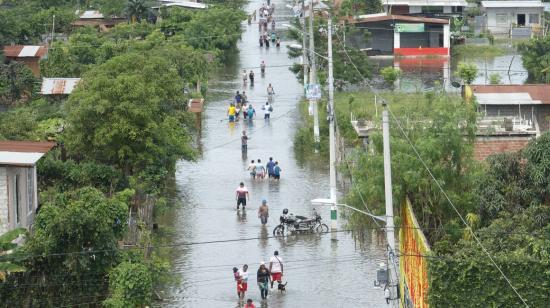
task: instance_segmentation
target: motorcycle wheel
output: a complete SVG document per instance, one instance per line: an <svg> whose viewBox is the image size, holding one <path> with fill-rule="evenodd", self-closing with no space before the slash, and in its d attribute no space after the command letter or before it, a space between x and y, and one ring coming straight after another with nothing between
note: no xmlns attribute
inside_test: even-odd
<svg viewBox="0 0 550 308"><path fill-rule="evenodd" d="M278 225L278 226L274 228L273 232L273 236L277 237L281 237L285 236L285 229L283 225Z"/></svg>
<svg viewBox="0 0 550 308"><path fill-rule="evenodd" d="M322 223L323 224L319 224L316 228L315 230L317 233L324 234L322 233L327 233L329 232L329 228L328 227L326 224Z"/></svg>

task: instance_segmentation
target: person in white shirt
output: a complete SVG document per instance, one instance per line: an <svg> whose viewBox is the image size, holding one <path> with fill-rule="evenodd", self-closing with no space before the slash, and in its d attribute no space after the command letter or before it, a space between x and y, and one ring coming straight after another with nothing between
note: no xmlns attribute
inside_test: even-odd
<svg viewBox="0 0 550 308"><path fill-rule="evenodd" d="M271 112L273 112L273 107L268 103L270 102L266 102L266 103L263 107L262 105L262 109L264 112L264 119L269 121Z"/></svg>
<svg viewBox="0 0 550 308"><path fill-rule="evenodd" d="M240 287L240 293L241 299L244 299L245 295L245 294L247 291L248 271L247 273L248 265L245 264L241 270L239 271L239 275L242 281Z"/></svg>
<svg viewBox="0 0 550 308"><path fill-rule="evenodd" d="M270 258L269 266L269 270L272 276L271 284L271 288L273 288L273 284L275 282L273 281L282 282L282 278L284 271L283 266L282 259L279 255L278 251L274 251L274 256Z"/></svg>

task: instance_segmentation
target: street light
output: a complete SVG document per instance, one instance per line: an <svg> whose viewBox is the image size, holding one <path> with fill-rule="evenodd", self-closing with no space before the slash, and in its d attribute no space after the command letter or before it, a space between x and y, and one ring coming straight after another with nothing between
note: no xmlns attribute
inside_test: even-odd
<svg viewBox="0 0 550 308"><path fill-rule="evenodd" d="M349 205L341 203L335 203L334 200L321 198L317 198L319 199L315 199L311 200L312 205L323 206L333 206L344 207L352 210L366 215L383 222L385 223L386 221L386 217L384 216L377 216Z"/></svg>

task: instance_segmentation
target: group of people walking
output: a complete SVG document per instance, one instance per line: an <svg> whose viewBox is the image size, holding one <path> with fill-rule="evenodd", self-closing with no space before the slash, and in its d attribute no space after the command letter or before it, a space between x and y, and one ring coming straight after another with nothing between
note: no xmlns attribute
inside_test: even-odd
<svg viewBox="0 0 550 308"><path fill-rule="evenodd" d="M270 259L268 265L262 260L256 273L256 280L261 296L262 300L267 299L270 289L273 289L275 281L278 283L277 289L282 292L285 290L286 284L283 284L282 280L284 273L283 259L278 255L280 253L276 250ZM233 267L233 272L234 278L237 284L237 294L240 300L243 300L248 290L248 282L249 276L248 269L248 265L245 263L240 271L237 267ZM250 299L246 300L248 305L254 302ZM255 306L247 306L251 308Z"/></svg>
<svg viewBox="0 0 550 308"><path fill-rule="evenodd" d="M273 15L275 8L275 4L268 3L264 3L260 9L258 10L260 18L258 23L260 35L259 41L260 47L264 46L268 49L270 45L270 41L276 45L276 47L280 47L280 39L277 35L275 31L276 22ZM271 26L271 31L269 34L269 26Z"/></svg>
<svg viewBox="0 0 550 308"><path fill-rule="evenodd" d="M274 288L274 283L278 283L277 289L284 291L286 285L282 282L284 270L283 261L278 251L275 251L267 264L262 260L256 272L256 280L262 300L268 299L269 290ZM260 34L260 46L269 47L270 42L280 46L280 39L275 32L275 21L273 17L275 6L268 0L258 11L260 18L259 22ZM265 166L261 159L252 160L247 168L253 180L272 179L276 181L280 180L282 170L277 161L270 156ZM248 99L245 92L236 91L234 100L229 107L227 113L230 122L238 121L242 113L244 120L251 121L256 115L256 111ZM248 290L249 274L249 266L245 263L241 268L233 267L234 279L237 285L237 294L240 300L244 301ZM236 206L237 210L244 210L250 201L250 193L244 182L240 182L235 192ZM264 120L269 121L273 109L272 103L275 92L273 87L270 83L267 88L268 101L259 108L264 114ZM257 214L263 227L267 224L269 215L269 207L265 196L261 201ZM243 85L250 83L250 88L254 86L255 73L252 69L248 71L243 68L242 75ZM241 147L244 154L247 150L250 137L244 129L241 136ZM253 300L248 297L244 308L255 308ZM265 74L266 62L262 61L260 66L262 78ZM269 25L271 25L271 33L267 34ZM254 21L257 13L253 13ZM249 25L251 18L249 15Z"/></svg>
<svg viewBox="0 0 550 308"><path fill-rule="evenodd" d="M265 167L260 158L256 160L251 160L251 162L247 169L250 173L251 177L254 179L258 179L263 180L267 173L268 179L280 180L282 170L280 166L278 161L274 161L271 156ZM245 134L245 132L242 133Z"/></svg>

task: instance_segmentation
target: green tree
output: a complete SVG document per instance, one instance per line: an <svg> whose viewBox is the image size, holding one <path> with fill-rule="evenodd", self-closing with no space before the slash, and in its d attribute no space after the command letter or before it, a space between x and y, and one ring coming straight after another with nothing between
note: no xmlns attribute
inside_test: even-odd
<svg viewBox="0 0 550 308"><path fill-rule="evenodd" d="M444 95L438 95L429 99L422 96L407 94L393 94L388 102L393 113L400 123L419 153L459 210L465 215L475 211L474 202L476 197L473 190L476 175L472 153L472 146L475 129L475 113L458 98L454 99ZM462 237L461 229L453 230L449 226L455 224L456 215L447 202L416 156L410 145L396 125L392 124L391 139L394 206L398 208L406 196L410 198L421 226L427 229L427 237L432 244L448 236L449 240L456 241ZM369 135L369 152L357 151L348 159L356 163L349 171L367 204L378 214L383 212L384 204L383 148L381 132L376 131ZM365 207L357 190L353 188L346 197L347 203L361 208ZM352 215L352 220L360 225L365 223L365 215ZM379 125L380 119L375 118L375 110L372 106L365 116L371 118ZM371 99L361 97L360 102ZM347 101L337 103L348 105Z"/></svg>
<svg viewBox="0 0 550 308"><path fill-rule="evenodd" d="M23 250L23 265L28 269L25 273L10 276L6 282L0 285L0 295L8 306L18 307L25 306L52 306L75 305L83 297L94 299L103 298L107 285L107 275L111 268L117 265L120 257L117 242L126 230L128 203L134 192L129 190L121 192L111 198L107 198L101 191L89 187L54 195L44 202L36 218L33 231ZM12 288L22 283L29 288ZM93 284L93 288L88 287Z"/></svg>
<svg viewBox="0 0 550 308"><path fill-rule="evenodd" d="M343 0L339 8L338 7L338 12L340 16L355 16L367 14L373 14L382 12L383 8L381 0Z"/></svg>
<svg viewBox="0 0 550 308"><path fill-rule="evenodd" d="M458 65L457 75L467 84L471 84L474 81L478 74L478 69L476 65L472 63L468 63L460 62Z"/></svg>
<svg viewBox="0 0 550 308"><path fill-rule="evenodd" d="M497 85L501 83L501 76L499 74L495 73L489 76L489 80L491 85Z"/></svg>
<svg viewBox="0 0 550 308"><path fill-rule="evenodd" d="M140 263L122 262L109 273L110 297L103 303L107 307L117 308L130 307L142 307L150 303L153 292L153 281L151 273L148 267L144 264Z"/></svg>
<svg viewBox="0 0 550 308"><path fill-rule="evenodd" d="M385 82L393 89L394 89L395 83L399 78L401 74L401 70L397 68L391 67L387 67L383 68L380 72Z"/></svg>
<svg viewBox="0 0 550 308"><path fill-rule="evenodd" d="M126 11L128 17L131 21L133 23L137 22L146 17L149 11L146 4L144 0L128 0L127 4Z"/></svg>
<svg viewBox="0 0 550 308"><path fill-rule="evenodd" d="M22 101L29 100L34 92L37 80L33 75L30 69L21 63L13 61L7 64L0 64L0 105L12 106Z"/></svg>
<svg viewBox="0 0 550 308"><path fill-rule="evenodd" d="M129 53L112 59L85 74L80 86L70 97L66 104L68 125L66 136L68 151L77 157L87 157L108 164L112 164L124 171L126 175L131 175L145 169L146 165L157 164L171 170L177 159L192 156L192 151L189 145L189 136L183 124L183 105L182 86L183 82L172 65L161 57L148 57L133 53Z"/></svg>
<svg viewBox="0 0 550 308"><path fill-rule="evenodd" d="M547 36L541 37L535 37L519 45L519 51L521 52L523 64L527 70L529 75L529 79L535 82L546 83L550 83L550 36Z"/></svg>

